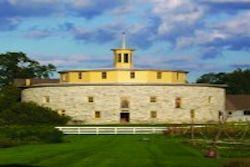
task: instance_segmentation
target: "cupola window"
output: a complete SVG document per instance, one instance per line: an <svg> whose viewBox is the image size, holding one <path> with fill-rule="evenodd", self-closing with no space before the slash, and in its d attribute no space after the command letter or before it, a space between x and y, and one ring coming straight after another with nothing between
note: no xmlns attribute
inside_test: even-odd
<svg viewBox="0 0 250 167"><path fill-rule="evenodd" d="M124 55L124 63L128 63L129 61L129 56L126 52Z"/></svg>
<svg viewBox="0 0 250 167"><path fill-rule="evenodd" d="M121 62L122 60L122 55L120 54L118 54L118 62Z"/></svg>

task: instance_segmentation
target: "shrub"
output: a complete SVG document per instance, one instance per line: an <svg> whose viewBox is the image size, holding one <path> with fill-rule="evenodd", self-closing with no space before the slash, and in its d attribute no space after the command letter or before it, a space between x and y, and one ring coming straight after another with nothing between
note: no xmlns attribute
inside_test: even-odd
<svg viewBox="0 0 250 167"><path fill-rule="evenodd" d="M18 142L12 140L8 138L2 137L0 137L0 148L6 148L11 147L19 144L18 143Z"/></svg>
<svg viewBox="0 0 250 167"><path fill-rule="evenodd" d="M53 127L47 126L6 126L0 128L0 135L1 133L0 140L0 148L2 144L4 147L5 145L10 146L21 144L34 143L57 143L62 142L63 133Z"/></svg>
<svg viewBox="0 0 250 167"><path fill-rule="evenodd" d="M0 124L9 125L13 124L18 125L62 125L68 122L69 118L65 116L61 116L56 112L49 108L40 106L34 103L18 103L8 108L10 109L5 110L0 113Z"/></svg>
<svg viewBox="0 0 250 167"><path fill-rule="evenodd" d="M7 86L0 88L0 112L4 110L5 110L11 106L12 106L19 102L21 98L20 99L21 95L21 90L19 88L11 86Z"/></svg>

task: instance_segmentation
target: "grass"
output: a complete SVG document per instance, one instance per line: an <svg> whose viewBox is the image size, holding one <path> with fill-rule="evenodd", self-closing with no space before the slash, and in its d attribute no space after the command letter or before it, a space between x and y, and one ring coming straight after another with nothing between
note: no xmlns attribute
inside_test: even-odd
<svg viewBox="0 0 250 167"><path fill-rule="evenodd" d="M48 144L26 145L16 147L0 149L0 166L5 166L9 164L29 165L38 166L49 166L53 167L57 166L68 167L89 167L123 167L159 167L163 166L174 167L178 167L182 166L189 167L214 167L221 166L225 159L212 159L204 158L202 153L188 145L182 143L181 139L168 137L161 135L104 135L100 136L88 135L82 135L80 136L65 136L65 142L60 144Z"/></svg>

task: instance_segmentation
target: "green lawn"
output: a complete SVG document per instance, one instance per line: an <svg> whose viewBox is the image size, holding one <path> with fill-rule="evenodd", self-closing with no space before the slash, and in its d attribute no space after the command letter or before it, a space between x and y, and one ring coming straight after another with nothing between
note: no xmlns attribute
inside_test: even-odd
<svg viewBox="0 0 250 167"><path fill-rule="evenodd" d="M82 135L80 136L65 136L65 143L59 144L50 144L28 145L9 148L4 148L0 149L0 165L13 164L59 167L96 167L94 166L103 167L118 167L122 166L127 167L157 167L166 166L170 167L174 166L179 167L190 167L188 166L197 167L208 167L221 166L223 161L222 159L210 159L204 158L200 152L187 145L183 144L180 139L172 138L161 135L107 135L93 136Z"/></svg>

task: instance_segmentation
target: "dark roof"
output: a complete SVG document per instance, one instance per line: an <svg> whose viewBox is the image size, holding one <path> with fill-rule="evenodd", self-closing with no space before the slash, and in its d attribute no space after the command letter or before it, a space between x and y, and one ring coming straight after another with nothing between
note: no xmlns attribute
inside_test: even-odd
<svg viewBox="0 0 250 167"><path fill-rule="evenodd" d="M250 110L250 95L226 95L226 110Z"/></svg>

